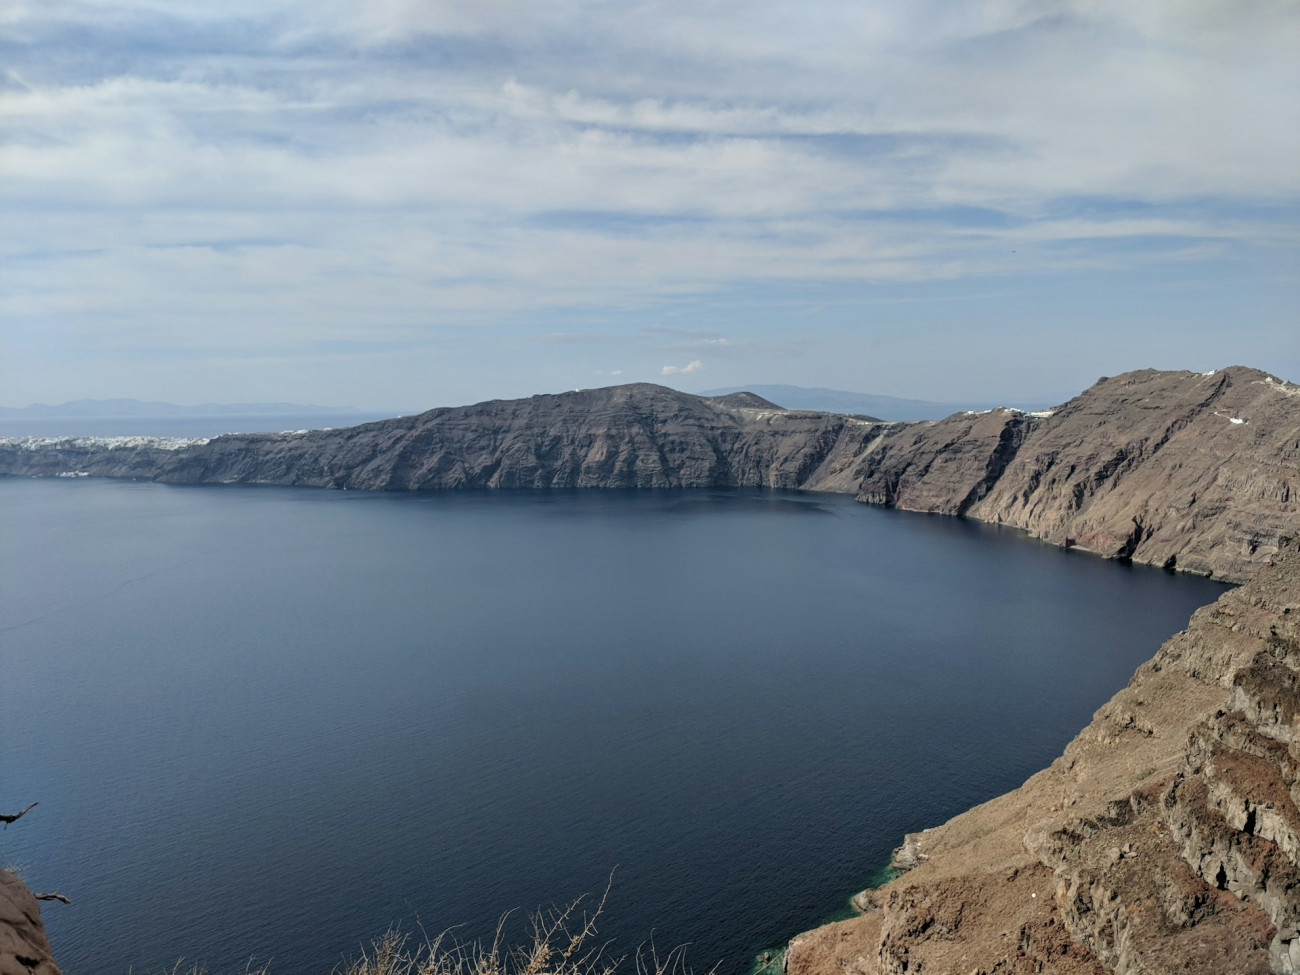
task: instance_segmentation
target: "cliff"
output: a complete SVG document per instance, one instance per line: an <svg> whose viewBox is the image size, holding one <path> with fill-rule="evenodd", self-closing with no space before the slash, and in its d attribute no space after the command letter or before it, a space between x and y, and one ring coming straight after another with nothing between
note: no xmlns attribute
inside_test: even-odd
<svg viewBox="0 0 1300 975"><path fill-rule="evenodd" d="M85 439L6 441L0 445L0 472L45 475L74 470L109 477L145 477L169 483L236 483L293 485L372 490L424 490L538 488L650 488L728 486L801 487L846 429L872 422L835 415L781 410L758 397L736 394L711 400L648 384L631 385L444 409L345 429L281 434L229 435L205 441L153 441L149 438L122 438L118 443Z"/></svg>
<svg viewBox="0 0 1300 975"><path fill-rule="evenodd" d="M39 905L32 893L13 873L0 868L0 975L59 975L59 969L53 959L42 921Z"/></svg>
<svg viewBox="0 0 1300 975"><path fill-rule="evenodd" d="M1249 583L1202 610L1103 708L1056 762L1017 790L907 839L896 858L905 875L856 899L864 916L799 936L786 960L794 975L936 973L1300 973L1300 545L1282 540L1300 529L1300 388L1251 369L1235 367L1210 374L1145 370L1103 380L1054 411L959 413L937 422L885 423L864 417L786 410L746 393L706 399L644 384L447 409L340 430L232 436L190 441L150 438L12 438L0 440L0 475L141 477L169 483L275 484L375 490L755 486L851 493L866 502L1012 525L1055 544ZM55 971L32 903L0 872L0 936L42 946L35 971ZM17 951L0 939L0 975Z"/></svg>
<svg viewBox="0 0 1300 975"><path fill-rule="evenodd" d="M169 483L246 483L379 490L542 488L768 487L852 493L862 501L1012 525L1052 543L1237 581L1247 578L1300 519L1300 388L1243 366L1208 374L1146 370L1101 381L1055 411L960 413L938 422L886 423L863 417L782 409L749 393L704 399L646 383L450 408L338 430L230 436L190 441L149 438L0 438L0 474L46 476L74 474L151 479Z"/></svg>
<svg viewBox="0 0 1300 975"><path fill-rule="evenodd" d="M1016 790L906 839L895 863L912 868L881 888L857 896L863 916L800 935L786 954L789 975L927 972L992 973L1200 973L1222 975L1300 972L1300 544L1292 540L1246 584L1195 613L1187 630L1168 640L1050 766Z"/></svg>

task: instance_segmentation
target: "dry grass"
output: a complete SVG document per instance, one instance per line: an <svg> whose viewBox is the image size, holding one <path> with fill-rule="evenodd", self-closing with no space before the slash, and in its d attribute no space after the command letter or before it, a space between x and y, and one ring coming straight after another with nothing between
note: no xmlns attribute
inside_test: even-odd
<svg viewBox="0 0 1300 975"><path fill-rule="evenodd" d="M508 946L504 943L505 917L491 942L461 943L449 931L433 937L415 935L392 928L374 940L355 957L344 960L329 975L614 975L627 959L607 955L607 944L595 942L596 924L604 908L609 888L589 910L583 897L563 907L540 912L531 917L531 932L522 945ZM685 965L681 949L675 949L661 958L652 945L637 951L632 962L633 975L692 975ZM183 968L181 961L166 975L210 975L202 965ZM269 964L255 969L250 963L242 975L272 975Z"/></svg>

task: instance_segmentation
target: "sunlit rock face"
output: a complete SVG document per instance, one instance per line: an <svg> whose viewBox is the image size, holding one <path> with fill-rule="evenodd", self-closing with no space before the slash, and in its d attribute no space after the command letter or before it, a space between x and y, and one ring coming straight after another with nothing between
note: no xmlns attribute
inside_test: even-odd
<svg viewBox="0 0 1300 975"><path fill-rule="evenodd" d="M0 868L0 975L59 975L60 970L54 962L41 918L40 907L30 890L12 873Z"/></svg>
<svg viewBox="0 0 1300 975"><path fill-rule="evenodd" d="M890 884L855 898L864 916L803 934L791 944L786 966L793 975L896 973L918 971L1090 973L1291 973L1300 970L1300 543L1288 540L1251 581L1195 613L1187 630L1171 638L1049 767L1019 789L909 838L899 865L912 867Z"/></svg>

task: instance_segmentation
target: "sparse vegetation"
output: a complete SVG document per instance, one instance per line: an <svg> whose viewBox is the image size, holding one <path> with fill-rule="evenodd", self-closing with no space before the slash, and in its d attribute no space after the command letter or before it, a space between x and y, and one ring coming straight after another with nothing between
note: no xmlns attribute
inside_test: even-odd
<svg viewBox="0 0 1300 975"><path fill-rule="evenodd" d="M562 908L541 911L531 917L531 932L520 945L510 946L504 942L505 917L491 942L459 942L449 930L431 938L392 928L334 968L329 975L614 975L625 963L627 958L608 954L608 943L595 943L596 924L604 908L608 888L591 910L585 909L586 897L578 898ZM638 949L631 963L632 975L692 975L684 962L682 949L677 947L661 958L652 945ZM186 969L180 961L166 975L211 975L206 967L197 964ZM270 963L255 968L250 962L241 975L274 975Z"/></svg>

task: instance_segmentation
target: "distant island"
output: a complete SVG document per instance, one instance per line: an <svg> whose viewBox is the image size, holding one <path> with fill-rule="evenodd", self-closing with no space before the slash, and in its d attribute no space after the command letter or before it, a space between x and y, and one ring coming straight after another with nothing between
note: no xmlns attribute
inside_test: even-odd
<svg viewBox="0 0 1300 975"><path fill-rule="evenodd" d="M1014 407L1026 410L1040 410L1053 406L1055 402L1038 401L990 402L937 402L816 387L806 387L784 384L760 384L705 390L698 395L708 397L720 396L743 391L755 394L789 409L864 415L890 421L939 420L958 412L970 410L984 410L1000 406Z"/></svg>
<svg viewBox="0 0 1300 975"><path fill-rule="evenodd" d="M81 399L56 405L34 404L23 407L0 407L0 419L19 418L121 418L132 417L151 418L204 416L287 415L342 415L367 413L350 406L332 407L281 402L271 403L207 403L195 405L181 405L164 402L118 398L114 399Z"/></svg>

